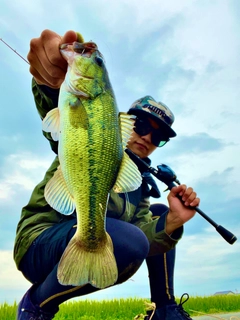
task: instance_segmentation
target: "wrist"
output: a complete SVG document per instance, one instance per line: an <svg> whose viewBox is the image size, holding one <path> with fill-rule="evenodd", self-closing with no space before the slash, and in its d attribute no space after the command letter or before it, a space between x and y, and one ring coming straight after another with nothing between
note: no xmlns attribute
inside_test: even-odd
<svg viewBox="0 0 240 320"><path fill-rule="evenodd" d="M174 214L170 209L166 217L166 219L165 232L169 235L170 235L177 229L183 226L183 223L179 217Z"/></svg>

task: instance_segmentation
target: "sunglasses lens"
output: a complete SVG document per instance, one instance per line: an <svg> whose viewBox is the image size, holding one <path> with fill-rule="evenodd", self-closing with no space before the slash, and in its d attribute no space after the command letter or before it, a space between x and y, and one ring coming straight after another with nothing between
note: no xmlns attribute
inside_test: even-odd
<svg viewBox="0 0 240 320"><path fill-rule="evenodd" d="M151 138L152 144L158 147L161 147L165 145L169 140L170 139L165 136L164 137L159 129L154 129L148 121L137 118L135 122L135 125L134 130L138 135L143 136L144 136L150 133L150 132L152 133Z"/></svg>
<svg viewBox="0 0 240 320"><path fill-rule="evenodd" d="M164 141L164 140L159 141L159 138L156 144L152 141L153 144L158 147L162 147L169 141L167 140Z"/></svg>
<svg viewBox="0 0 240 320"><path fill-rule="evenodd" d="M147 122L138 118L137 118L135 122L135 125L134 130L138 135L143 136L147 135L148 134L152 131L152 129L151 125Z"/></svg>

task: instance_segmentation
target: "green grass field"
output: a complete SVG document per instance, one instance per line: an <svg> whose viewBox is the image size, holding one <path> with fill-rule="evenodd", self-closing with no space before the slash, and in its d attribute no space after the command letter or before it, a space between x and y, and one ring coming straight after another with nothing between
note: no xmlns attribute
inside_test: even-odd
<svg viewBox="0 0 240 320"><path fill-rule="evenodd" d="M146 299L141 299L134 298L130 299L120 299L97 301L90 300L78 301L70 301L65 303L60 306L60 310L54 319L59 320L129 320L133 320L136 315L141 314L145 314L145 303L150 301ZM208 296L202 297L198 296L192 297L184 304L184 309L192 316L196 316L200 314L192 311L193 310L208 314L213 313L224 313L240 311L240 295L224 295L220 296ZM12 320L16 319L16 314L17 304L11 305L5 303L0 305L0 320ZM179 299L177 299L177 300L179 304Z"/></svg>

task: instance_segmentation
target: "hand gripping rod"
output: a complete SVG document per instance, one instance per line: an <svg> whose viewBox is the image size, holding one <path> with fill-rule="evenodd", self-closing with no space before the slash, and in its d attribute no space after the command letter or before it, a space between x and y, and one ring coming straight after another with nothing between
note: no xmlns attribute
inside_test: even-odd
<svg viewBox="0 0 240 320"><path fill-rule="evenodd" d="M148 171L152 174L159 180L163 182L168 186L167 190L171 190L177 184L179 185L180 183L175 174L171 168L164 164L158 165L156 169L150 166L144 161L130 150L126 149L125 151L134 162L136 163L140 170L144 171ZM207 220L210 224L214 226L216 230L229 244L233 244L237 239L237 237L229 231L220 225L219 225L203 212L200 208L196 207L192 207L192 209L196 210L203 218Z"/></svg>

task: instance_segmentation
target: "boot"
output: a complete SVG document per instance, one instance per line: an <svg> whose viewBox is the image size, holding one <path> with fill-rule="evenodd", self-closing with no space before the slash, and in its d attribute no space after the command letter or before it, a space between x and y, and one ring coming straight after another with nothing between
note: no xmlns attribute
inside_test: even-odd
<svg viewBox="0 0 240 320"><path fill-rule="evenodd" d="M144 320L192 320L192 319L188 313L184 310L182 305L189 299L189 295L185 292L181 297L179 306L175 303L176 304L169 305L163 306L165 307L158 308L154 311L147 311L147 316L145 316ZM186 296L186 300L182 301L184 296Z"/></svg>
<svg viewBox="0 0 240 320"><path fill-rule="evenodd" d="M18 306L17 315L17 320L49 320L53 319L55 314L58 312L59 308L57 308L51 312L46 312L41 309L38 305L34 305L31 300L30 296L32 291L35 286L34 284L25 294L20 302Z"/></svg>

